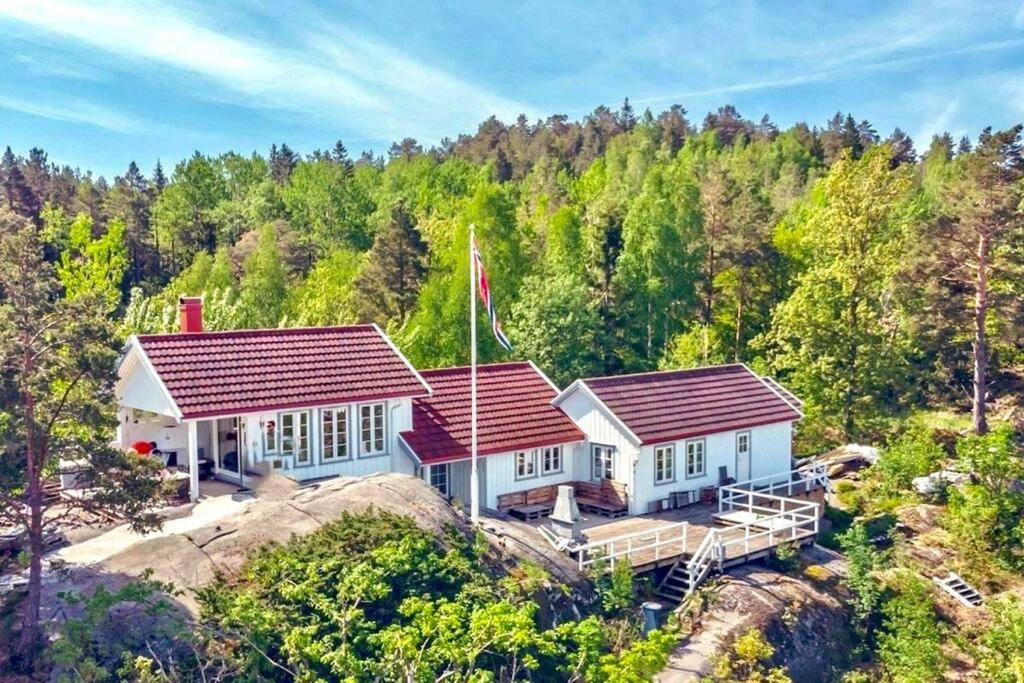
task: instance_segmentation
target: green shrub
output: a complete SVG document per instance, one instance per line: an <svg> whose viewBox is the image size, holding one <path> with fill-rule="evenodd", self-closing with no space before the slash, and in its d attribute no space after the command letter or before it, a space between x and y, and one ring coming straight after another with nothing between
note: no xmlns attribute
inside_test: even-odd
<svg viewBox="0 0 1024 683"><path fill-rule="evenodd" d="M742 682L761 683L787 683L791 680L782 667L770 668L770 663L775 651L774 647L767 641L761 631L752 628L737 638L728 651L717 657L714 661L711 675L705 680L715 683L738 683Z"/></svg>
<svg viewBox="0 0 1024 683"><path fill-rule="evenodd" d="M1024 568L1024 493L1019 489L1018 482L1024 478L1024 460L1008 426L1000 426L984 436L969 435L957 443L957 455L961 468L972 473L974 480L950 489L946 525L970 565L983 567L994 559L1010 570Z"/></svg>
<svg viewBox="0 0 1024 683"><path fill-rule="evenodd" d="M924 683L941 680L946 662L942 650L942 632L937 618L930 586L915 575L905 574L899 578L896 596L886 602L882 609L883 621L878 638L878 654L888 679L898 683Z"/></svg>
<svg viewBox="0 0 1024 683"><path fill-rule="evenodd" d="M992 621L990 626L981 637L975 657L980 672L985 680L994 683L1019 683L1024 680L1024 606L1016 596L991 601L989 605Z"/></svg>
<svg viewBox="0 0 1024 683"><path fill-rule="evenodd" d="M936 470L944 457L944 452L934 438L932 430L926 427L914 427L891 442L881 453L878 461L872 469L880 478L881 488L888 495L909 489L914 478L926 475Z"/></svg>

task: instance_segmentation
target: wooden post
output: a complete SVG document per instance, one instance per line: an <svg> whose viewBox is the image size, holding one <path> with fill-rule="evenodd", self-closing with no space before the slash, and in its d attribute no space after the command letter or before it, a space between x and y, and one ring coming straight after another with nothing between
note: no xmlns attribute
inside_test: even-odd
<svg viewBox="0 0 1024 683"><path fill-rule="evenodd" d="M198 501L199 495L199 474L198 443L197 422L190 420L187 424L187 442L190 485L190 500L194 502Z"/></svg>

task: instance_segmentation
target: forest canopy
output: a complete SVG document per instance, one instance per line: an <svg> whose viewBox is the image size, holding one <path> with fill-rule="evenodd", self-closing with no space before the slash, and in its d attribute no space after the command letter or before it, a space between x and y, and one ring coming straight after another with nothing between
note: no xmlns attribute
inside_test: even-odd
<svg viewBox="0 0 1024 683"><path fill-rule="evenodd" d="M207 329L379 323L419 368L465 363L469 355L466 316L468 225L475 224L499 314L515 348L511 357L533 359L561 386L580 377L740 361L778 378L807 402L801 449L878 435L901 412L926 403L974 406L977 426L994 380L1020 360L1021 130L983 131L976 141L938 135L918 151L900 128L884 139L869 123L840 113L819 127L801 123L781 131L767 116L755 121L724 105L696 125L681 106L637 114L627 100L618 110L602 106L578 122L560 114L533 123L522 116L510 125L490 117L476 131L428 149L408 138L392 145L385 158L366 152L354 158L341 142L303 155L280 143L263 153L195 154L166 170L160 162L148 176L134 163L113 181L49 162L45 150L7 151L0 160L0 200L35 226L46 254L70 287L96 288L109 282L110 304L122 335L174 330L179 295L203 295ZM491 338L481 337L482 362L510 358Z"/></svg>

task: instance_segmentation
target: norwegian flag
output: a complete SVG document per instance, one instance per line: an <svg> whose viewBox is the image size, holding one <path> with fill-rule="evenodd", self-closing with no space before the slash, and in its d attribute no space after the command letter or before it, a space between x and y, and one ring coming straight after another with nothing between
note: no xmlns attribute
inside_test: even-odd
<svg viewBox="0 0 1024 683"><path fill-rule="evenodd" d="M487 277L484 268L482 258L474 237L473 244L473 255L475 260L478 282L479 295L487 310L493 334L500 345L506 350L510 352L513 350L510 342L503 332L497 317L490 291Z"/></svg>

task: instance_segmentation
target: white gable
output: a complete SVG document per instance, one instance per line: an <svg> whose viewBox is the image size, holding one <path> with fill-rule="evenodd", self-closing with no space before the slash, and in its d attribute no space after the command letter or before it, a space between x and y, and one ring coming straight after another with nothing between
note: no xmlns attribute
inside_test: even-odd
<svg viewBox="0 0 1024 683"><path fill-rule="evenodd" d="M119 366L119 379L115 387L115 396L120 407L137 409L180 419L180 412L138 345L132 340L129 344L129 348Z"/></svg>

